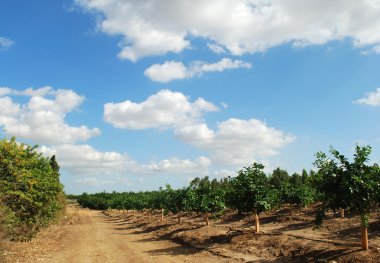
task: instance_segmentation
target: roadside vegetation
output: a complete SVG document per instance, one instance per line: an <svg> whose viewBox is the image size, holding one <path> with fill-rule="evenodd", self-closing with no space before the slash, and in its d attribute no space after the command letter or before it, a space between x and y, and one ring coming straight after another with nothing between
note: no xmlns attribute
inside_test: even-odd
<svg viewBox="0 0 380 263"><path fill-rule="evenodd" d="M59 180L59 167L54 155L50 158L43 157L36 146L30 146L26 144L18 143L15 138L9 140L5 139L0 141L0 233L0 239L14 240L21 241L30 239L42 228L57 220L58 216L62 214L65 204L65 200L63 192L63 187Z"/></svg>

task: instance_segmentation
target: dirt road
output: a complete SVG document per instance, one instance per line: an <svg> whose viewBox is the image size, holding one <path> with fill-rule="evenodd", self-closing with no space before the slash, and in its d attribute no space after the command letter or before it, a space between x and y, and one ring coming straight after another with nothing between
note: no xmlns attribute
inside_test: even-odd
<svg viewBox="0 0 380 263"><path fill-rule="evenodd" d="M202 252L193 248L185 247L167 240L158 240L150 234L142 231L117 217L108 217L101 212L78 208L69 207L68 212L72 214L74 208L79 219L76 223L63 225L63 233L55 249L41 255L34 259L29 259L29 262L79 263L96 262L131 262L135 263L144 262L234 262L214 255L204 251Z"/></svg>
<svg viewBox="0 0 380 263"><path fill-rule="evenodd" d="M315 206L294 211L289 216L289 207L265 213L261 216L262 232L258 234L254 231L251 214L241 215L229 211L219 219L214 219L208 227L204 226L203 217L191 213L183 215L181 224L177 224L177 215L167 214L163 221L159 221L160 213L153 211L134 212L110 211L103 212L84 209L72 205L67 208L66 216L59 223L41 231L30 242L3 242L4 251L0 251L0 263L68 262L73 263L141 262L266 262L361 262L369 263L380 262L380 223L378 219L379 211L372 212L370 223L370 251L361 251L359 242L360 218L352 214L344 219L337 218L331 211L320 230L313 230ZM184 246L172 241L181 242Z"/></svg>

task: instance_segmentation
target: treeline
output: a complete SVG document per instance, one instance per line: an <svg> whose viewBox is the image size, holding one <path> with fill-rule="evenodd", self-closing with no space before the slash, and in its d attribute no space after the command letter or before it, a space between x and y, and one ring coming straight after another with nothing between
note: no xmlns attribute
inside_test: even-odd
<svg viewBox="0 0 380 263"><path fill-rule="evenodd" d="M259 213L279 206L284 203L290 203L303 208L317 200L317 193L314 187L314 183L316 179L316 174L312 171L308 172L304 170L301 175L296 173L289 175L287 171L279 168L275 169L269 177L263 172L264 166L256 163L251 166L246 168L239 172L237 177L229 177L221 179L211 179L207 176L203 178L196 178L190 182L188 186L180 189L173 189L169 184L156 191L134 192L126 192L120 193L116 192L108 193L104 192L93 194L84 193L78 196L68 194L67 198L76 199L81 206L93 209L143 210L150 209L154 210L161 209L177 214L183 212L193 212L218 215L223 212L226 208L235 209L240 213L249 212L254 212Z"/></svg>
<svg viewBox="0 0 380 263"><path fill-rule="evenodd" d="M50 158L45 158L37 150L37 146L32 146L18 143L14 137L10 140L4 139L0 141L0 226L1 238L5 238L15 240L27 240L34 236L38 230L46 226L53 221L57 219L57 217L63 210L65 202L63 191L63 187L59 180L59 166L54 156Z"/></svg>
<svg viewBox="0 0 380 263"><path fill-rule="evenodd" d="M268 177L264 172L264 165L256 163L239 171L236 177L229 177L219 180L215 179L211 180L207 177L194 179L187 187L175 190L169 185L156 191L113 193L82 194L76 197L80 205L93 209L139 210L148 209L159 209L169 211L178 215L178 222L182 212L192 212L203 213L207 224L209 214L217 215L224 212L226 208L237 210L239 213L252 212L255 218L257 233L259 229L259 213L279 207L285 203L301 207L305 207L316 202L320 203L315 225L320 226L327 210L349 210L359 215L362 223L362 247L368 250L368 241L367 228L369 221L370 209L379 203L380 197L380 170L377 164L372 165L368 164L371 147L367 146L363 147L357 146L352 163L332 147L329 155L321 152L316 154L315 166L318 172L304 170L301 174L294 173L290 176L286 170L276 168Z"/></svg>

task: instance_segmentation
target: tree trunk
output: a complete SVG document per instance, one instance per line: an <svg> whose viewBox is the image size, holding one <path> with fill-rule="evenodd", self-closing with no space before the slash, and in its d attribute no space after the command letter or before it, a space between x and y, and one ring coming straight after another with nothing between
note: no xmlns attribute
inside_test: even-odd
<svg viewBox="0 0 380 263"><path fill-rule="evenodd" d="M178 224L180 224L181 220L181 215L177 215Z"/></svg>
<svg viewBox="0 0 380 263"><path fill-rule="evenodd" d="M165 209L161 208L161 217L160 221L163 221L164 215L164 210Z"/></svg>
<svg viewBox="0 0 380 263"><path fill-rule="evenodd" d="M368 230L366 226L362 226L361 229L361 248L364 250L368 250Z"/></svg>
<svg viewBox="0 0 380 263"><path fill-rule="evenodd" d="M258 214L256 213L254 214L255 226L255 232L258 233L260 232L260 227Z"/></svg>
<svg viewBox="0 0 380 263"><path fill-rule="evenodd" d="M345 212L343 208L340 208L340 219L344 219L345 217Z"/></svg>
<svg viewBox="0 0 380 263"><path fill-rule="evenodd" d="M205 225L208 226L209 224L209 215L207 212L204 214L205 220Z"/></svg>

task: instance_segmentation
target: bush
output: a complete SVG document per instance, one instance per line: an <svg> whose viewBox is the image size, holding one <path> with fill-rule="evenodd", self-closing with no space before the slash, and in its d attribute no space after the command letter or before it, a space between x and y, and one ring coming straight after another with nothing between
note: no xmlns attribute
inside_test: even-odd
<svg viewBox="0 0 380 263"><path fill-rule="evenodd" d="M32 147L24 144L20 144L16 142L15 137L10 140L4 139L0 141L0 200L2 200L2 223L7 232L7 236L15 240L24 240L29 239L34 236L39 229L47 226L50 222L54 221L64 208L64 202L63 187L59 181L59 167L53 156L51 159L43 157L41 153L37 152L37 146Z"/></svg>

